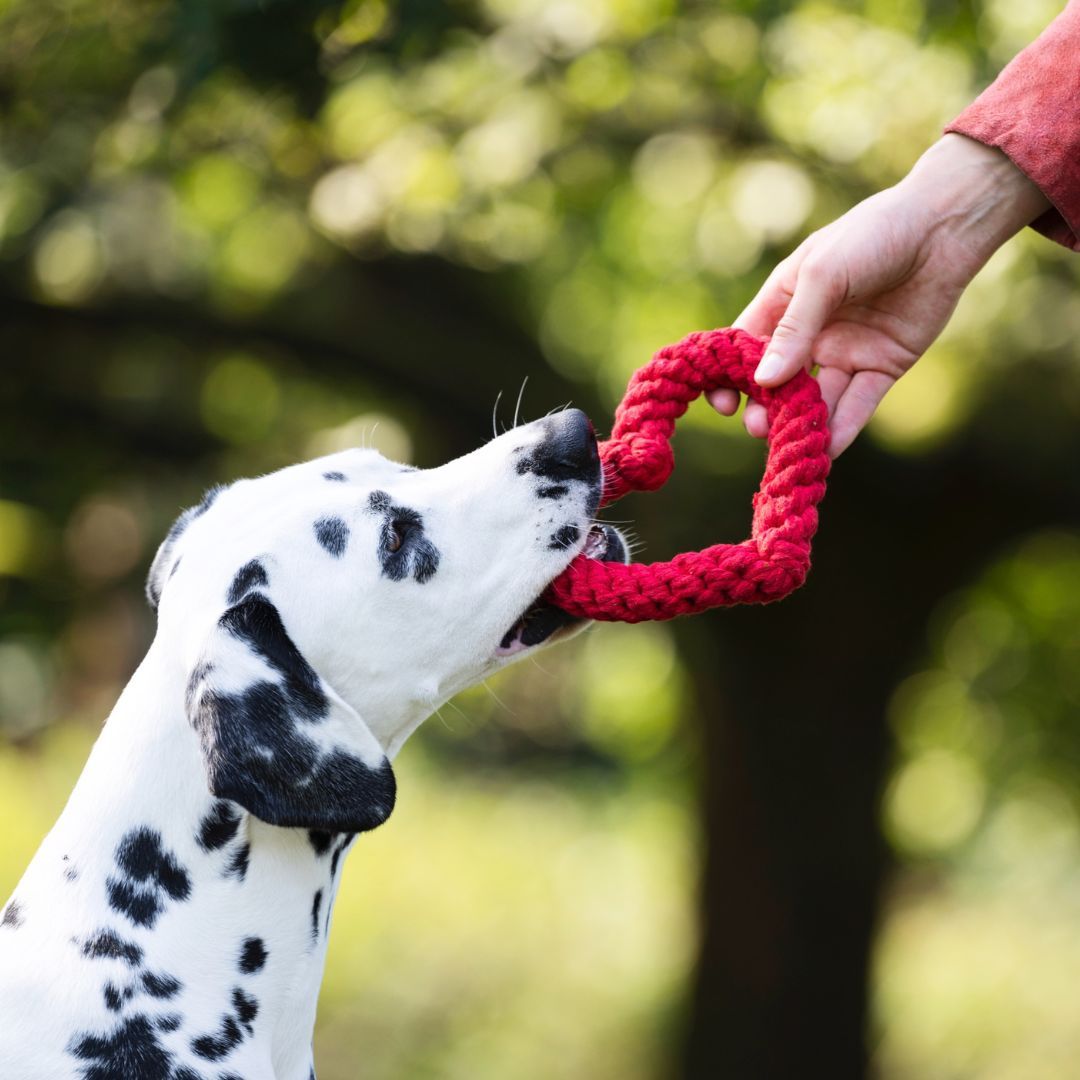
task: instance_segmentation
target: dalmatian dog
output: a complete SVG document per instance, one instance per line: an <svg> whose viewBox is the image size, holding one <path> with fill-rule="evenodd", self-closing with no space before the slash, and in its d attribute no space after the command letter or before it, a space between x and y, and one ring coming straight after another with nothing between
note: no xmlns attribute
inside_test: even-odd
<svg viewBox="0 0 1080 1080"><path fill-rule="evenodd" d="M159 619L153 644L109 717L62 815L44 841L0 917L0 1075L6 1080L310 1080L315 1076L311 1043L331 912L343 859L357 834L385 822L395 802L394 756L418 725L453 694L583 625L539 599L547 586L577 555L626 560L627 548L614 528L593 524L602 482L595 437L584 414L572 409L513 429L457 461L426 471L395 464L371 450L350 450L212 491L177 521L152 562L147 591Z"/></svg>

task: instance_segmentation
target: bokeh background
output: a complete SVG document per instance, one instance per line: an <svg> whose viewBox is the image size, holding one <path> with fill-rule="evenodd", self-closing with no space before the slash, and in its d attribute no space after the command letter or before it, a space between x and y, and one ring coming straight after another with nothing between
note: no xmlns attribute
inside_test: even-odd
<svg viewBox="0 0 1080 1080"><path fill-rule="evenodd" d="M101 723L154 632L140 586L159 538L206 486L361 442L416 465L436 464L481 442L512 421L519 388L524 419L572 399L604 425L629 373L662 344L733 319L780 256L862 197L898 179L941 128L1063 5L1053 0L818 0L804 3L649 0L401 0L2 0L0 27L0 895L6 895L59 810ZM777 608L720 612L675 625L603 626L462 696L427 723L399 758L400 805L390 823L357 845L337 908L315 1044L323 1080L861 1076L998 1080L1075 1075L1080 1047L1080 375L1080 261L1031 232L1009 243L974 283L948 330L835 469L808 586ZM662 494L622 501L649 559L745 534L763 453L739 425L696 406L679 429L677 474Z"/></svg>

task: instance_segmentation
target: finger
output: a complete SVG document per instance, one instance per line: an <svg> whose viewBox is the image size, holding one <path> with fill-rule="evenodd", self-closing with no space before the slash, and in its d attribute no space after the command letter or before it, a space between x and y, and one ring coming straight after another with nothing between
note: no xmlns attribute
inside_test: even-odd
<svg viewBox="0 0 1080 1080"><path fill-rule="evenodd" d="M833 367L822 367L819 371L817 377L823 401L826 405L829 417L833 416L838 401L850 383L852 376L848 371ZM815 358L819 358L815 351Z"/></svg>
<svg viewBox="0 0 1080 1080"><path fill-rule="evenodd" d="M740 399L739 393L731 389L717 389L707 393L706 398L715 410L722 415L730 417L737 411Z"/></svg>
<svg viewBox="0 0 1080 1080"><path fill-rule="evenodd" d="M764 295L764 289L770 287L767 282L763 290L733 322L732 326L760 338L767 338L771 336L776 326L790 302L791 292L778 285L774 290Z"/></svg>
<svg viewBox="0 0 1080 1080"><path fill-rule="evenodd" d="M743 422L748 433L755 438L764 438L768 435L769 427L766 408L758 402L748 400L744 411Z"/></svg>
<svg viewBox="0 0 1080 1080"><path fill-rule="evenodd" d="M893 376L877 371L862 371L856 373L837 401L830 426L830 455L835 459L848 448L873 414L881 400L896 381Z"/></svg>
<svg viewBox="0 0 1080 1080"><path fill-rule="evenodd" d="M825 368L818 373L818 380L823 400L831 417L838 401L844 390L851 380L851 375L839 369ZM744 417L744 425L749 434L758 438L767 437L769 424L765 407L754 401L748 399Z"/></svg>
<svg viewBox="0 0 1080 1080"><path fill-rule="evenodd" d="M770 337L791 301L800 267L810 251L815 238L813 234L806 238L785 258L775 266L755 296L732 325L737 328L760 337Z"/></svg>
<svg viewBox="0 0 1080 1080"><path fill-rule="evenodd" d="M797 268L793 263L793 256L775 267L752 301L744 309L732 325L736 328L759 337L770 337L791 300Z"/></svg>
<svg viewBox="0 0 1080 1080"><path fill-rule="evenodd" d="M847 290L847 282L845 273L808 260L800 268L791 302L777 324L771 340L755 373L755 379L761 386L775 386L787 381L801 369L809 366L814 341L832 314L842 302Z"/></svg>
<svg viewBox="0 0 1080 1080"><path fill-rule="evenodd" d="M837 368L852 373L859 371L874 371L897 378L912 366L918 357L912 348L875 329L869 328L860 320L865 317L862 312L841 307L834 314L815 342L813 350L814 361L823 368Z"/></svg>

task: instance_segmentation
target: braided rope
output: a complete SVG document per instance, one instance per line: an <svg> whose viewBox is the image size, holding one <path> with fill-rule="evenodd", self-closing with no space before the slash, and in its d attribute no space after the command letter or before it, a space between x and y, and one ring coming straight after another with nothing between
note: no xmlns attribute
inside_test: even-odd
<svg viewBox="0 0 1080 1080"><path fill-rule="evenodd" d="M817 506L825 492L825 480L829 470L827 412L816 381L804 372L775 390L759 387L752 377L766 343L738 329L723 329L696 333L662 349L632 377L616 415L611 438L599 446L604 473L603 506L634 490L658 490L675 467L670 440L677 420L700 393L720 388L735 389L766 406L769 425L768 453L763 480L754 498L751 538L737 544L720 544L653 564L605 562L579 555L549 588L547 599L572 615L599 620L633 622L668 619L720 606L770 602L781 599L802 584L810 566L810 543L817 527Z"/></svg>

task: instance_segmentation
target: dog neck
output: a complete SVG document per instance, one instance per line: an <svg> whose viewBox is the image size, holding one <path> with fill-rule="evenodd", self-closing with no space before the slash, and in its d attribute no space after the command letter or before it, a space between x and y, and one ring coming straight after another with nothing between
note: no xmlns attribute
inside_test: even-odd
<svg viewBox="0 0 1080 1080"><path fill-rule="evenodd" d="M353 837L274 827L209 794L199 742L184 712L184 675L156 642L116 705L65 808L15 892L17 940L33 970L55 964L57 978L82 981L82 993L71 997L90 1003L75 1022L66 1052L80 1045L99 1046L124 1025L137 1021L165 1053L249 1075L308 1080L316 1001L324 965L327 934L343 858Z"/></svg>

